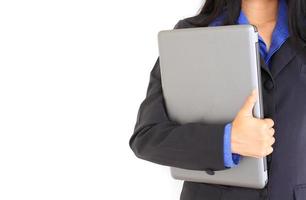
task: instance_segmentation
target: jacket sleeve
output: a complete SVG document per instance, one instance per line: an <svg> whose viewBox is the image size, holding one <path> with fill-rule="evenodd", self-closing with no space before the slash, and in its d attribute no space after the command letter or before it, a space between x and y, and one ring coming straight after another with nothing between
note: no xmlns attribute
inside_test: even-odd
<svg viewBox="0 0 306 200"><path fill-rule="evenodd" d="M224 128L227 123L219 124L192 123L180 124L169 119L165 105L163 95L161 83L159 57L158 57L150 73L150 77L145 99L141 103L138 111L136 123L134 127L134 131L129 141L130 147L138 158L153 162L158 164L194 170L223 170L228 168L224 166L224 154L223 150L224 140ZM181 19L175 26L174 28L180 28L185 27Z"/></svg>

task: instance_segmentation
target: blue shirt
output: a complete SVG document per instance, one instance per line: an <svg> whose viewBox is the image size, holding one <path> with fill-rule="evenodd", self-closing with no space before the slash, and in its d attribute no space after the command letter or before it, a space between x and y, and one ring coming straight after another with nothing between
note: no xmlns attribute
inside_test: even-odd
<svg viewBox="0 0 306 200"><path fill-rule="evenodd" d="M264 41L260 35L258 36L259 43L259 47L260 55L264 60L270 69L271 68L270 63L271 58L277 51L287 39L289 37L288 18L287 9L288 11L286 0L279 0L278 12L277 21L274 30L273 29L271 44L268 51ZM227 167L232 167L238 164L240 160L240 155L235 153L231 153L231 131L232 123L227 123L224 129L224 165ZM236 24L250 24L245 14L241 11ZM215 20L208 26L217 26L222 24L223 14Z"/></svg>

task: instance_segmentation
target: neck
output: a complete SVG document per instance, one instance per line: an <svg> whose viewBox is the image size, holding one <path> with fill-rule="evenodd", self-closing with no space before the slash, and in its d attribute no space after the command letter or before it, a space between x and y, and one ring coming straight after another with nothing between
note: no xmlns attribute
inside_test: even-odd
<svg viewBox="0 0 306 200"><path fill-rule="evenodd" d="M259 26L266 23L273 22L277 20L278 4L278 0L242 0L242 3L241 8L247 17L250 23L251 24L255 25L259 25Z"/></svg>

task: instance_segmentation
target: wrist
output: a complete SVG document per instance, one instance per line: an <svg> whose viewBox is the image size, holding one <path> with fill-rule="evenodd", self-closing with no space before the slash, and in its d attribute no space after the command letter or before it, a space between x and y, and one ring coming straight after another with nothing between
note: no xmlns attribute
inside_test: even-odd
<svg viewBox="0 0 306 200"><path fill-rule="evenodd" d="M235 130L234 123L232 123L231 132L231 152L234 153L238 154L237 147Z"/></svg>

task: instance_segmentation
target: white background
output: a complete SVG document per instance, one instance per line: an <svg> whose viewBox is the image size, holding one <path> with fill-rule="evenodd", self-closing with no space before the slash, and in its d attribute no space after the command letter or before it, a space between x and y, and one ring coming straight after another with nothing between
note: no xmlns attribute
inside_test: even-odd
<svg viewBox="0 0 306 200"><path fill-rule="evenodd" d="M1 0L0 5L0 200L19 199L43 200L114 199L153 200L160 199L175 200L179 198L182 183L171 178L168 167L155 164L136 158L128 145L128 140L132 134L139 105L144 98L149 79L149 73L158 57L157 32L164 29L172 29L179 19L195 15L202 4L201 0L156 0L152 1L134 0L109 1L79 0L31 0L27 1Z"/></svg>

